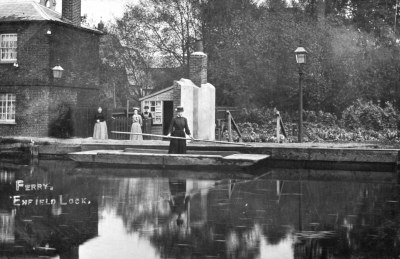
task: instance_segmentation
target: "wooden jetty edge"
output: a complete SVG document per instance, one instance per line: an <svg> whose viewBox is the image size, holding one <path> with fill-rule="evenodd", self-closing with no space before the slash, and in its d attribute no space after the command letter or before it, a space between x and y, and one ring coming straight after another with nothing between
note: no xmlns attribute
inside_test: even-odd
<svg viewBox="0 0 400 259"><path fill-rule="evenodd" d="M123 132L117 131L110 131L113 133L121 134L136 135L151 136L161 138L177 139L186 140L191 140L201 142L206 142L224 144L236 145L247 146L251 146L250 144L234 142L218 141L209 140L189 138L190 139L181 137L168 136L152 134L142 133Z"/></svg>
<svg viewBox="0 0 400 259"><path fill-rule="evenodd" d="M187 151L195 151L199 150L208 151L233 151L248 154L268 154L270 157L265 166L271 168L287 168L325 170L357 170L381 172L400 172L400 149L390 148L376 148L377 144L367 144L363 145L348 143L285 143L281 144L275 143L251 143L251 146L239 145L228 145L210 144L198 142L189 142L187 146ZM169 142L160 140L148 140L140 141L118 140L111 139L105 140L93 140L92 138L82 139L61 139L54 140L47 138L42 138L20 137L14 140L21 142L14 144L4 144L0 151L5 152L23 147L31 148L30 140L33 139L38 152L38 156L48 158L61 156L66 157L67 153L92 150L123 150L127 148L158 149L168 149Z"/></svg>
<svg viewBox="0 0 400 259"><path fill-rule="evenodd" d="M129 165L152 166L178 166L182 167L193 166L204 166L211 167L220 166L230 169L230 167L248 167L254 165L259 162L268 159L270 155L252 154L232 154L225 156L214 154L181 154L155 153L148 149L147 153L144 149L135 150L131 148L126 151L122 150L98 150L84 151L68 153L68 157L77 162L90 163L118 164Z"/></svg>

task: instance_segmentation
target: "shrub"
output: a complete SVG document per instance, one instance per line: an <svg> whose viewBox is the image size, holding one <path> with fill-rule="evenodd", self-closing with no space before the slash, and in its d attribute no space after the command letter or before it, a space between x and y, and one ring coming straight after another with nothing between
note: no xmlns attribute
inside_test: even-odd
<svg viewBox="0 0 400 259"><path fill-rule="evenodd" d="M67 138L73 135L73 131L72 114L72 110L69 104L62 102L56 107L52 113L52 119L51 117L49 128L50 132L50 136L51 136L59 138Z"/></svg>
<svg viewBox="0 0 400 259"><path fill-rule="evenodd" d="M379 106L372 103L372 101L366 102L358 99L355 103L343 111L342 115L342 119L344 126L348 128L353 130L359 128L363 129L368 130L380 131L386 128L391 129L396 129L397 127L398 113L391 103L387 102L384 109Z"/></svg>
<svg viewBox="0 0 400 259"><path fill-rule="evenodd" d="M255 108L253 109L243 109L242 113L240 114L241 118L240 117L241 121L252 123L255 123L259 125L263 125L271 122L275 117L275 113L273 109L265 108Z"/></svg>
<svg viewBox="0 0 400 259"><path fill-rule="evenodd" d="M397 130L397 122L399 118L398 112L391 103L387 102L384 109L370 102L366 102L359 100L344 111L340 120L333 114L321 111L304 111L304 132L303 140L314 142L353 142L376 141L399 141ZM241 133L244 142L276 142L276 132L275 113L273 109L251 109L253 110L244 111L242 115L246 122L237 124ZM297 123L292 123L290 115L286 113L282 116L288 136L287 142L297 141L297 137L290 134L295 134L292 128L297 128ZM233 130L233 141L239 141L239 137ZM224 138L228 139L227 131Z"/></svg>

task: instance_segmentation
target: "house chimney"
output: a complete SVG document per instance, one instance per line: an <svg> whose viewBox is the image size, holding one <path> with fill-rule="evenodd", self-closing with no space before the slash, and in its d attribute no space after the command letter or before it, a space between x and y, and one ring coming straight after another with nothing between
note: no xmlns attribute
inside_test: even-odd
<svg viewBox="0 0 400 259"><path fill-rule="evenodd" d="M62 0L62 18L66 19L73 23L73 25L78 26L82 25L81 24L81 0Z"/></svg>
<svg viewBox="0 0 400 259"><path fill-rule="evenodd" d="M202 40L196 40L196 51L191 54L190 59L190 64L189 79L196 85L200 87L201 87L201 84L206 84L207 82L207 56L203 51L203 44Z"/></svg>
<svg viewBox="0 0 400 259"><path fill-rule="evenodd" d="M56 1L54 0L40 0L40 4L47 7L52 10L55 10L56 5Z"/></svg>

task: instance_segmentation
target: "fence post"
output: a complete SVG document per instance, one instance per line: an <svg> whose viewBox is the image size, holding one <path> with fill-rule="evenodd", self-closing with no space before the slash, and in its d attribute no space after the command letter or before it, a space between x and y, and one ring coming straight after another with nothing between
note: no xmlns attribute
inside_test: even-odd
<svg viewBox="0 0 400 259"><path fill-rule="evenodd" d="M128 128L129 118L129 100L127 100L127 106L126 121L126 125L125 123L126 127L125 131L128 131L129 127Z"/></svg>
<svg viewBox="0 0 400 259"><path fill-rule="evenodd" d="M227 117L228 129L229 142L233 142L232 133L232 128L231 115L228 109L226 112Z"/></svg>
<svg viewBox="0 0 400 259"><path fill-rule="evenodd" d="M225 122L223 121L221 121L221 127L219 133L219 140L223 140L223 131L225 127Z"/></svg>
<svg viewBox="0 0 400 259"><path fill-rule="evenodd" d="M221 126L221 122L218 118L217 123L217 128L216 126L217 132L217 140L219 141L220 140Z"/></svg>
<svg viewBox="0 0 400 259"><path fill-rule="evenodd" d="M279 111L276 111L276 131L277 143L280 143L280 116Z"/></svg>

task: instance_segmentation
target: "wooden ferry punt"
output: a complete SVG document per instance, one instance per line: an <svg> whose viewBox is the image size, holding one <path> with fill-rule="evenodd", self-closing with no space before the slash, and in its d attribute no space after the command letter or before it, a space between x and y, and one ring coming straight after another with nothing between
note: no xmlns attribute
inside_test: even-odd
<svg viewBox="0 0 400 259"><path fill-rule="evenodd" d="M259 162L268 159L269 155L257 154L243 154L236 152L212 151L200 151L192 152L188 151L188 154L167 154L167 150L147 149L140 149L128 148L124 150L94 150L69 153L68 157L75 161L81 162L92 163L119 164L130 165L153 166L171 166L175 167L180 166L209 166L246 167L254 165Z"/></svg>

